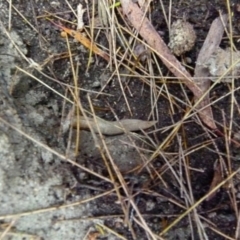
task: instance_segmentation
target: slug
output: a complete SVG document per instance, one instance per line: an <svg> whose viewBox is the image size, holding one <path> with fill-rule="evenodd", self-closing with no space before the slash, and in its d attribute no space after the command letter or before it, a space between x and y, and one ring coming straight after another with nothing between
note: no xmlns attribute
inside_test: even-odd
<svg viewBox="0 0 240 240"><path fill-rule="evenodd" d="M82 116L80 116L80 128L83 129L89 130L90 128L96 133L98 133L98 126L100 131L103 135L110 135L108 136L121 134L127 132L138 131L143 130L149 128L157 123L157 121L146 121L135 119L126 119L112 122L104 120L100 118L96 118L96 123L93 118L91 118L87 117L87 119ZM76 127L77 125L77 118L74 118L72 121L73 126Z"/></svg>

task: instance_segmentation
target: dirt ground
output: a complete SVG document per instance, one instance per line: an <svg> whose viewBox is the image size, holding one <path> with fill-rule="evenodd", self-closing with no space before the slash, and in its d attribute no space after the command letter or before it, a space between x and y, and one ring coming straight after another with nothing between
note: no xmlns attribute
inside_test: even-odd
<svg viewBox="0 0 240 240"><path fill-rule="evenodd" d="M46 19L50 18L57 23L61 22L68 27L74 29L76 18L72 10L81 2L87 9L83 19L89 32L92 17L93 1L48 1L42 0L20 1L12 1L11 31L6 31L9 27L9 0L0 0L0 194L0 239L42 239L46 240L77 239L137 239L141 240L154 239L142 223L138 211L156 239L235 239L240 236L240 218L239 211L240 185L238 173L225 184L209 199L201 202L165 233L160 234L183 213L208 193L217 171L216 160L222 159L225 167L220 175L221 181L240 168L239 128L240 114L240 91L235 91L235 102L232 104L231 83L219 83L212 90L210 96L214 118L223 135L218 135L202 124L196 114L183 122L177 133L170 138L154 159L149 160L160 144L168 138L175 124L181 121L193 97L192 92L173 78L158 58L152 58L151 62L158 61L164 78L160 76L156 62L151 70L145 67L146 75L150 76L144 84L145 78L136 70L132 76L126 67L120 66L121 84L115 71L115 63L111 66L101 57L93 55L88 69L89 51L78 42L69 37L69 42L73 57L73 65L79 67L78 78L80 100L84 109L91 110L90 98L96 115L108 121L119 119L136 119L147 120L157 116L158 121L156 125L148 130L111 136L100 136L84 129L80 131L79 152L75 155L77 131L68 129L63 132L63 124L72 108L72 104L65 99L73 100L68 86L73 86L73 76L66 40L60 36L59 28ZM178 0L172 3L171 15L172 21L185 17L193 26L196 32L197 38L194 48L179 58L180 61L189 60L188 70L192 75L197 57L212 22L219 15L219 11L228 12L225 0L205 1ZM164 17L163 8L168 12L169 1L153 0L151 4L150 20L165 42L169 42L168 27ZM237 0L230 2L234 44L240 50L240 7ZM105 30L96 30L96 42L107 49L109 41ZM32 68L25 59L31 59L43 68L39 71ZM226 132L231 122L234 142L229 142ZM220 47L229 48L229 40L225 33ZM127 188L129 196L125 191L122 183L115 175L118 170ZM114 170L112 178L107 168L109 163ZM121 50L122 42L117 38L117 48ZM240 82L236 79L234 89L240 88ZM128 212L123 212L123 205L128 207ZM94 9L97 17L97 0ZM115 179L116 185L112 184L111 179ZM123 27L125 21L119 20ZM105 155L106 148L110 153ZM115 165L111 165L111 158Z"/></svg>

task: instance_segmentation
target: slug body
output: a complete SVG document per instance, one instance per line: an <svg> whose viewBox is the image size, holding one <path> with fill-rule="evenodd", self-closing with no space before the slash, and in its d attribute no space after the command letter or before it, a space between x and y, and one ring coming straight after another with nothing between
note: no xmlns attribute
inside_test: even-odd
<svg viewBox="0 0 240 240"><path fill-rule="evenodd" d="M100 118L97 118L95 122L94 119L89 117L85 118L82 116L80 116L80 128L89 130L92 129L95 133L99 133L99 131L104 135L115 135L122 134L126 132L138 131L146 129L156 124L157 121L146 121L135 119L126 119L118 121L114 121L112 122L104 120ZM75 128L77 125L77 119L74 119L72 123Z"/></svg>

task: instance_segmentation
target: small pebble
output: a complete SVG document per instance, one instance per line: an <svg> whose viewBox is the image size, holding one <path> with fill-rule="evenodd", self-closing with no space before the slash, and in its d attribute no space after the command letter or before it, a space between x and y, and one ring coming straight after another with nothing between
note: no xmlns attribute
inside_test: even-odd
<svg viewBox="0 0 240 240"><path fill-rule="evenodd" d="M153 208L154 210L155 204L153 201L149 200L146 202L146 211L151 211Z"/></svg>
<svg viewBox="0 0 240 240"><path fill-rule="evenodd" d="M208 214L208 218L212 218L216 217L217 213L216 212L212 212Z"/></svg>
<svg viewBox="0 0 240 240"><path fill-rule="evenodd" d="M196 38L195 30L194 30L193 26L189 22L179 19L177 21L173 22L173 23L170 30L170 41L168 45L171 50L175 55L179 56L186 52L191 50L195 44Z"/></svg>
<svg viewBox="0 0 240 240"><path fill-rule="evenodd" d="M192 63L192 59L190 57L186 57L185 60L187 64L191 64Z"/></svg>
<svg viewBox="0 0 240 240"><path fill-rule="evenodd" d="M93 88L97 88L101 86L101 83L98 81L94 81L92 85Z"/></svg>

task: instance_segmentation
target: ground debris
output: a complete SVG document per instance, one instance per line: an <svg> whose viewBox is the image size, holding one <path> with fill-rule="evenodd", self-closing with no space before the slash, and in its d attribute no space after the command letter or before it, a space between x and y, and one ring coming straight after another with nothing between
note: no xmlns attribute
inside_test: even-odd
<svg viewBox="0 0 240 240"><path fill-rule="evenodd" d="M190 51L193 47L195 44L196 36L195 31L192 25L188 22L184 20L179 19L176 21L174 21L171 27L170 32L170 41L168 45L171 50L175 55L179 56L186 52Z"/></svg>
<svg viewBox="0 0 240 240"><path fill-rule="evenodd" d="M139 33L142 37L155 51L155 52L161 59L167 68L180 80L192 91L195 97L196 107L199 111L199 115L202 120L208 127L212 129L216 129L216 125L214 121L211 107L209 106L209 102L208 97L203 98L205 87L204 85L196 83L190 74L186 69L178 60L172 53L168 47L155 29L150 22L144 15L137 5L132 2L128 0L122 0L121 3L123 10L123 12L127 15L128 19L134 27ZM227 18L227 16L224 17Z"/></svg>
<svg viewBox="0 0 240 240"><path fill-rule="evenodd" d="M233 51L232 52L230 48L225 49L225 50L219 47L218 47L204 65L208 69L210 76L210 80L216 82L219 78L219 81L224 82L231 82L232 78L236 78L240 73L240 64L239 60L240 56L240 52L238 51Z"/></svg>

